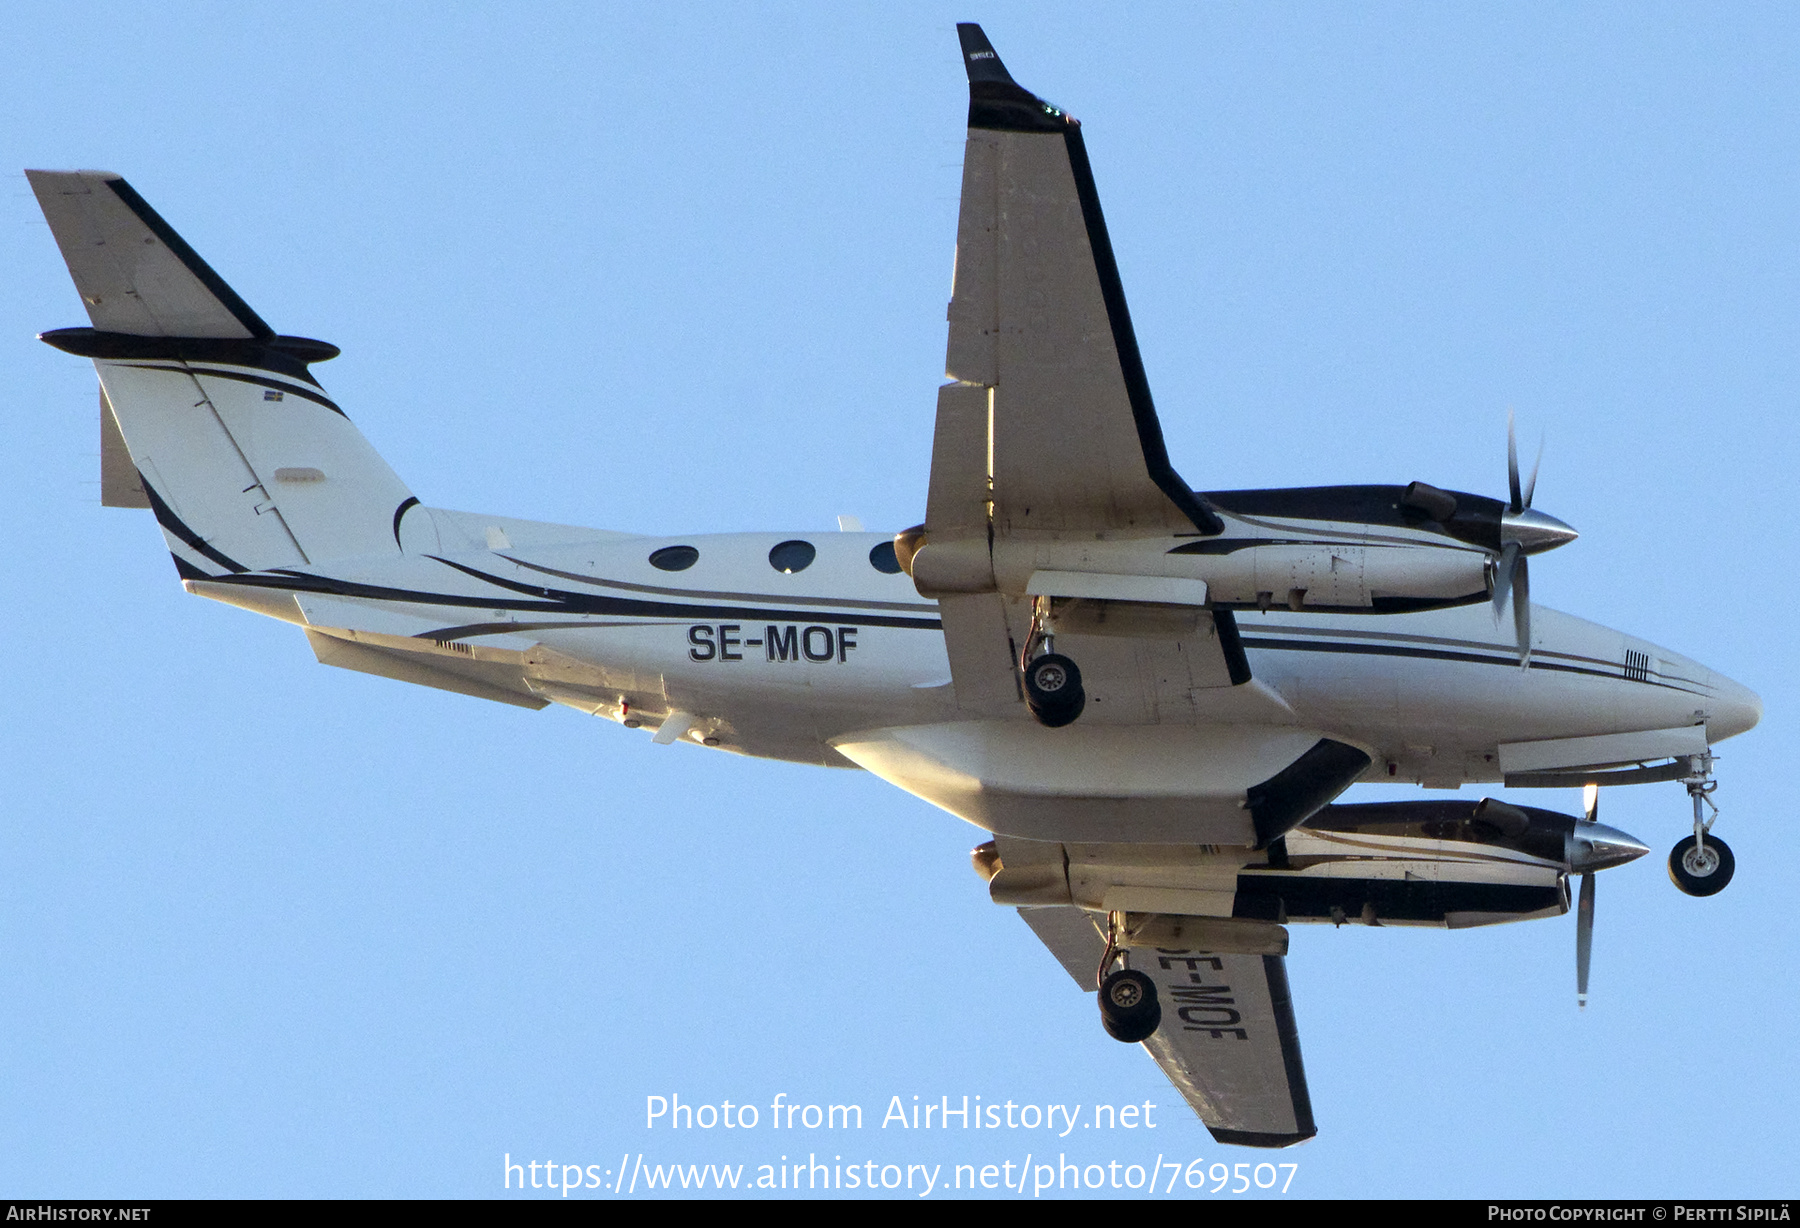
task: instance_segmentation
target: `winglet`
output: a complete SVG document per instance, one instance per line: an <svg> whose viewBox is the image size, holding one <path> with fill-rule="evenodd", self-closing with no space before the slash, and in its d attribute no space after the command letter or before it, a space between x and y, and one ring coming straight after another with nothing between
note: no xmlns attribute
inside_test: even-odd
<svg viewBox="0 0 1800 1228"><path fill-rule="evenodd" d="M1077 121L1020 86L1014 81L979 25L974 23L959 23L957 28L970 88L969 127L990 130L1036 132L1060 132Z"/></svg>
<svg viewBox="0 0 1800 1228"><path fill-rule="evenodd" d="M957 30L970 82L996 82L1015 84L980 26L975 23L958 23Z"/></svg>

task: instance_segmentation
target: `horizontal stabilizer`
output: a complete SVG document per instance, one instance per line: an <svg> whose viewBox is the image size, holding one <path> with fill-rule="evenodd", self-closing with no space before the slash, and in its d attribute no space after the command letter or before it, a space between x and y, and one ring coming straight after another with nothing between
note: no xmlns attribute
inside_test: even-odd
<svg viewBox="0 0 1800 1228"><path fill-rule="evenodd" d="M167 337L259 339L273 336L273 331L120 176L100 171L59 172L27 170L28 177L96 330L104 332Z"/></svg>

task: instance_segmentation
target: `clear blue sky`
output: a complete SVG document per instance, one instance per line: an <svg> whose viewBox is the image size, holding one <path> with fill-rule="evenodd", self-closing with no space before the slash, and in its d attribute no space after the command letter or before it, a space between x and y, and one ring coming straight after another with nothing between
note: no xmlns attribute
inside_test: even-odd
<svg viewBox="0 0 1800 1228"><path fill-rule="evenodd" d="M123 173L274 326L342 345L323 382L426 502L641 532L830 529L841 512L890 530L920 519L950 280L966 95L952 23L979 19L1020 81L1081 117L1171 453L1199 487L1407 481L1501 493L1506 409L1549 442L1536 502L1584 534L1533 569L1535 598L1697 656L1764 695L1765 724L1724 751L1720 797L1738 879L1711 901L1679 896L1661 865L1686 820L1676 785L1609 792L1602 817L1651 843L1653 855L1601 878L1592 1007L1574 1009L1572 918L1469 932L1297 928L1290 968L1320 1137L1285 1154L1306 1196L1785 1195L1793 1183L1797 863L1787 782L1795 688L1791 502L1800 297L1800 13L1781 5L1315 5L878 7L214 5L14 5L0 75L1 399L8 683L0 707L0 1196L499 1195L503 1157L616 1167L619 1156L757 1164L807 1152L882 1163L1265 1158L1213 1145L1144 1054L1105 1039L1092 1009L1014 916L990 905L965 856L982 834L870 778L669 747L560 708L534 714L318 666L294 628L183 595L149 515L99 508L93 373L32 334L86 321L19 168L99 167ZM910 1134L876 1124L893 1095L1044 1104L1160 1103L1154 1133ZM645 1131L645 1096L768 1104L776 1095L865 1106L862 1132Z"/></svg>

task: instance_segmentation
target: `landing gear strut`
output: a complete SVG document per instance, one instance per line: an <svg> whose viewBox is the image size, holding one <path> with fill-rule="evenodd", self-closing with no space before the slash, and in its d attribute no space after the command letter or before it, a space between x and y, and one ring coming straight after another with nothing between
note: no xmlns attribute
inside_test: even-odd
<svg viewBox="0 0 1800 1228"><path fill-rule="evenodd" d="M1050 597L1036 597L1031 625L1020 661L1028 707L1035 719L1047 727L1056 728L1070 724L1080 716L1085 706L1085 695L1079 669L1071 659L1054 652L1053 634L1048 628ZM1032 655L1041 646L1043 655Z"/></svg>
<svg viewBox="0 0 1800 1228"><path fill-rule="evenodd" d="M1122 954L1116 946L1117 928L1121 919L1119 914L1110 914L1108 921L1108 941L1097 975L1099 1005L1103 1027L1110 1036L1124 1043L1138 1043L1150 1038L1159 1026L1162 1014L1155 983L1144 973L1128 968L1108 971Z"/></svg>
<svg viewBox="0 0 1800 1228"><path fill-rule="evenodd" d="M1717 786L1711 775L1712 755L1693 756L1691 774L1683 779L1693 803L1694 817L1694 833L1677 843L1669 856L1668 867L1671 879L1680 890L1692 896L1710 896L1722 891L1732 878L1735 867L1734 855L1724 841L1710 835L1710 830L1718 816L1718 809L1710 796ZM1712 818L1705 818L1706 808L1711 808Z"/></svg>

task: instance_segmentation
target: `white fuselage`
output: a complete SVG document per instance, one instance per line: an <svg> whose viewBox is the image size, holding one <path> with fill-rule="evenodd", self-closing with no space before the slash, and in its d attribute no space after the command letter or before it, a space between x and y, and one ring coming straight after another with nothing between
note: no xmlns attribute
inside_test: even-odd
<svg viewBox="0 0 1800 1228"><path fill-rule="evenodd" d="M870 553L891 539L870 533L633 536L435 510L409 520L405 555L224 582L190 581L194 591L290 618L324 633L499 680L513 679L527 700L558 702L652 732L674 719L680 738L742 754L835 766L861 765L991 830L1005 829L978 806L957 800L1022 783L989 778L1036 774L1046 796L1078 776L1107 796L1207 792L1210 765L1244 753L1242 731L1256 729L1265 757L1325 736L1366 749L1372 761L1366 777L1444 787L1501 780L1500 745L1703 724L1712 742L1750 728L1761 711L1754 694L1686 657L1566 614L1538 610L1529 670L1485 604L1395 615L1240 610L1237 620L1255 681L1192 694L1197 720L1146 725L1138 714L1093 707L1075 726L1051 731L1029 720L971 720L959 714L935 602L919 597L910 576L878 570ZM771 548L796 539L815 548L811 564L787 574L770 565ZM690 546L698 556L681 571L653 567L649 556L669 546Z"/></svg>

